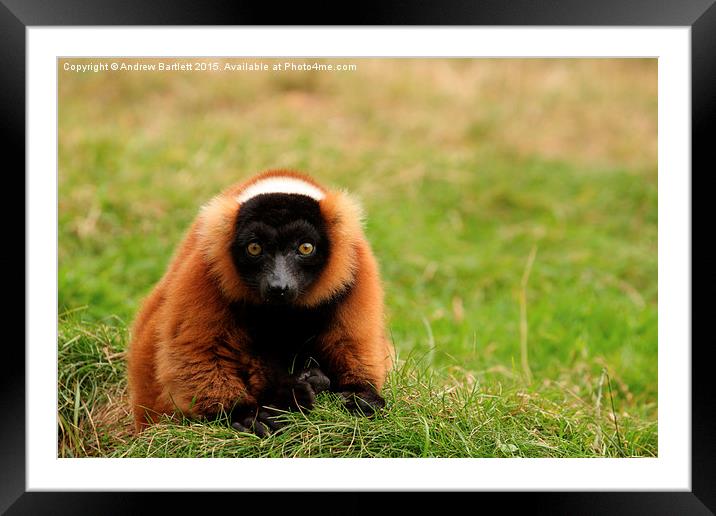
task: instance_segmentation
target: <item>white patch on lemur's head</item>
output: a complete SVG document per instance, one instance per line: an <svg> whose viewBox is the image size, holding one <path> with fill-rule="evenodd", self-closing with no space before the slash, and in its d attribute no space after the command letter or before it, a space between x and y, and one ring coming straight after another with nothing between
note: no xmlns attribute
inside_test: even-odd
<svg viewBox="0 0 716 516"><path fill-rule="evenodd" d="M305 195L319 201L325 197L325 193L317 187L309 183L298 178L286 176L272 176L258 181L250 185L235 198L239 203L243 203L252 198L261 194L280 193Z"/></svg>

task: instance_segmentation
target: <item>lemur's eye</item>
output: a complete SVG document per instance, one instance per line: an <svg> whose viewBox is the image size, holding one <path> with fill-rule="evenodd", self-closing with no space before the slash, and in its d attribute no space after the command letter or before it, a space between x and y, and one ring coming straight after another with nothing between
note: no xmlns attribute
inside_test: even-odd
<svg viewBox="0 0 716 516"><path fill-rule="evenodd" d="M308 242L306 242L301 244L298 248L299 253L304 256L308 256L312 254L314 251L314 245Z"/></svg>
<svg viewBox="0 0 716 516"><path fill-rule="evenodd" d="M252 256L256 256L260 255L262 251L262 247L257 243L253 242L249 244L248 245L246 249L248 254Z"/></svg>

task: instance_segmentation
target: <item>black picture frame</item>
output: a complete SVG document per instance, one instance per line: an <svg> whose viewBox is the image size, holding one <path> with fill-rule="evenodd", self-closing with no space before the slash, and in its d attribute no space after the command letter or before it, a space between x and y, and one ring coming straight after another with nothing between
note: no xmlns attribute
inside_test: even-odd
<svg viewBox="0 0 716 516"><path fill-rule="evenodd" d="M716 125L716 0L633 0L571 1L524 0L372 2L343 6L339 3L295 4L280 8L227 1L156 0L152 1L0 0L0 118L6 130L0 144L5 164L14 156L18 167L25 168L25 86L26 28L36 26L189 25L385 25L634 26L682 26L691 28L692 113L692 185L698 169L700 185L712 174L716 148L711 139ZM450 494L467 500L450 500L450 504L498 502L509 496L509 509L524 505L526 510L539 514L713 514L716 509L716 439L712 412L716 402L711 384L712 368L708 359L709 338L692 345L692 492L555 492ZM115 514L153 512L149 493L26 492L25 419L25 349L6 340L4 371L0 376L4 421L0 431L0 512L11 514ZM162 509L167 512L200 510L230 502L238 511L252 500L272 511L311 509L303 500L309 493L258 495L219 493L171 493L161 498ZM374 509L378 493L350 493L340 505L356 513ZM696 272L702 290L714 285L714 272L693 266L694 248L692 243L692 275ZM412 493L409 499L427 508L424 493ZM692 303L692 331L694 315L705 312L707 305ZM18 212L7 205L5 221ZM21 176L8 166L6 178ZM701 219L694 216L692 196L692 230ZM24 243L20 266L26 273ZM25 190L24 180L17 188Z"/></svg>

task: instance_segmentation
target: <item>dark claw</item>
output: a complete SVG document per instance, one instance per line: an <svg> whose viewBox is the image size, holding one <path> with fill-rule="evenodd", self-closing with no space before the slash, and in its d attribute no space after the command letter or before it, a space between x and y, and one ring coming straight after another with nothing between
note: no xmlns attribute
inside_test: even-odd
<svg viewBox="0 0 716 516"><path fill-rule="evenodd" d="M257 419L258 420L254 421L253 428L254 432L259 438L263 438L270 434L268 427L262 422Z"/></svg>
<svg viewBox="0 0 716 516"><path fill-rule="evenodd" d="M252 433L250 429L240 423L241 422L235 421L237 422L233 422L231 426L236 430L240 432L248 433Z"/></svg>
<svg viewBox="0 0 716 516"><path fill-rule="evenodd" d="M379 410L385 407L385 400L378 394L371 390L366 390L361 392L345 391L341 392L340 395L344 402L347 409L355 414L362 415L369 417L373 415Z"/></svg>
<svg viewBox="0 0 716 516"><path fill-rule="evenodd" d="M314 394L318 394L325 391L329 390L330 386L330 380L319 368L312 368L301 373L298 378L299 381L305 381L309 383L313 390Z"/></svg>
<svg viewBox="0 0 716 516"><path fill-rule="evenodd" d="M276 419L276 415L271 414L266 410L262 408L255 416L251 415L245 416L236 421L232 422L232 427L238 431L243 432L252 433L261 438L265 437L281 428L284 424Z"/></svg>
<svg viewBox="0 0 716 516"><path fill-rule="evenodd" d="M286 423L279 420L278 418L281 414L281 412L272 407L267 407L260 410L257 416L257 420L267 426L270 432L275 432L286 426Z"/></svg>
<svg viewBox="0 0 716 516"><path fill-rule="evenodd" d="M299 408L309 410L313 408L315 397L314 391L310 383L306 381L300 380L293 386L292 391L293 405Z"/></svg>
<svg viewBox="0 0 716 516"><path fill-rule="evenodd" d="M266 427L262 424L256 419L252 416L247 416L238 421L234 421L231 426L235 429L241 432L252 433L260 437L264 437L266 434Z"/></svg>

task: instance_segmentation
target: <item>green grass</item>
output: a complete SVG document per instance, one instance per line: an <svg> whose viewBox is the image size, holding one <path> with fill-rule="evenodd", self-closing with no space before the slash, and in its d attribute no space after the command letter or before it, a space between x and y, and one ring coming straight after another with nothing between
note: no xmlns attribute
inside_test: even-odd
<svg viewBox="0 0 716 516"><path fill-rule="evenodd" d="M429 367L426 355L412 354L399 361L384 390L389 409L374 418L357 418L346 411L334 394L320 394L316 408L309 414L294 412L282 416L288 424L283 431L265 440L232 430L227 422L165 421L135 437L129 433L130 417L123 404L127 393L122 389L125 367L121 357L126 332L124 324L82 323L77 313L63 314L59 348L61 364L60 399L61 456L156 457L182 456L215 457L623 457L655 455L656 424L611 408L615 400L607 371L592 377L585 362L559 377L531 387L507 379L520 373L516 371L472 372L456 364ZM113 400L116 404L113 410L98 411L93 407L106 406Z"/></svg>
<svg viewBox="0 0 716 516"><path fill-rule="evenodd" d="M359 60L359 74L210 76L158 74L60 74L59 311L59 456L143 456L530 457L655 456L657 452L657 300L656 65L648 60L407 61L384 63ZM367 214L366 231L381 265L385 284L389 329L400 359L385 388L388 410L375 419L356 419L325 394L311 414L287 414L291 424L281 433L264 440L234 432L224 423L163 423L136 437L130 432L123 353L129 337L127 329L141 301L162 274L173 251L201 205L225 186L263 169L286 166L303 169L325 183L353 191L362 199ZM527 349L529 376L523 367L522 345ZM534 251L534 261L523 284L528 259Z"/></svg>

